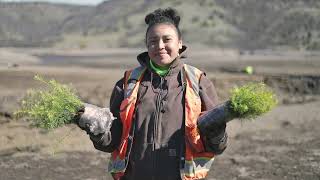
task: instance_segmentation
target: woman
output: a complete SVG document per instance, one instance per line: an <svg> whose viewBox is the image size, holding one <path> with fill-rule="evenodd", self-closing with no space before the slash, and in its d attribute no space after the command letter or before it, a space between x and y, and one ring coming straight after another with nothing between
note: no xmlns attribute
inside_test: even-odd
<svg viewBox="0 0 320 180"><path fill-rule="evenodd" d="M115 179L133 179L137 180L148 179L170 180L185 179L201 179L206 177L215 155L220 154L226 149L227 136L225 132L226 124L218 126L209 134L201 134L197 128L197 120L202 113L213 108L218 102L215 89L211 81L198 69L184 63L187 47L183 45L179 25L180 17L174 9L169 8L156 10L145 17L145 21L148 26L146 33L146 40L147 52L140 53L137 58L141 66L126 72L123 78L116 83L110 101L110 110L116 118L112 123L111 132L106 132L95 135L89 132L92 141L96 149L112 153L109 165L109 171ZM89 119L82 117L82 122Z"/></svg>

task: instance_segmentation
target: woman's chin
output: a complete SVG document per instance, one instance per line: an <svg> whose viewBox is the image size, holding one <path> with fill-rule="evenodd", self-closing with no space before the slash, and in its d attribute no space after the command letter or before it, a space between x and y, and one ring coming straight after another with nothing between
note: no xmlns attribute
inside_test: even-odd
<svg viewBox="0 0 320 180"><path fill-rule="evenodd" d="M165 61L160 61L158 65L162 66L166 66L170 64L172 62L169 60L163 60Z"/></svg>
<svg viewBox="0 0 320 180"><path fill-rule="evenodd" d="M170 64L172 61L170 59L166 58L160 58L162 59L157 59L154 61L157 65L161 66L165 66Z"/></svg>
<svg viewBox="0 0 320 180"><path fill-rule="evenodd" d="M168 57L164 58L159 58L157 62L158 65L163 66L171 64L172 61L171 58L166 58Z"/></svg>

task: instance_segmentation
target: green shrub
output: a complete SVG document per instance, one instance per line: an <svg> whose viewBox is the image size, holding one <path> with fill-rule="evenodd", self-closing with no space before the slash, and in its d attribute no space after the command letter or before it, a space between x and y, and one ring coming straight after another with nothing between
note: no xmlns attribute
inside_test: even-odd
<svg viewBox="0 0 320 180"><path fill-rule="evenodd" d="M269 89L268 89L266 85L262 83L249 83L249 84L239 88L234 88L231 92L231 99L230 97L231 104L231 108L234 113L238 115L239 118L246 118L251 119L255 118L260 115L269 111L277 104L277 100L274 93Z"/></svg>
<svg viewBox="0 0 320 180"><path fill-rule="evenodd" d="M29 90L27 94L22 101L21 105L21 109L15 113L19 117L27 117L37 127L47 129L51 129L59 127L65 124L72 123L73 120L76 114L83 106L82 102L75 94L74 90L69 87L65 85L60 84L54 80L47 81L38 75L33 78L47 86L45 90Z"/></svg>

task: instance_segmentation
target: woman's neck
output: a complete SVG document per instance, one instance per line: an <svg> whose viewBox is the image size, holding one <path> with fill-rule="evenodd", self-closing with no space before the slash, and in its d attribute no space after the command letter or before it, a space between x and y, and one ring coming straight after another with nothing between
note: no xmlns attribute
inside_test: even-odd
<svg viewBox="0 0 320 180"><path fill-rule="evenodd" d="M170 64L163 66L161 66L155 63L151 60L150 59L150 63L149 63L151 68L159 75L162 76L164 76L169 72Z"/></svg>

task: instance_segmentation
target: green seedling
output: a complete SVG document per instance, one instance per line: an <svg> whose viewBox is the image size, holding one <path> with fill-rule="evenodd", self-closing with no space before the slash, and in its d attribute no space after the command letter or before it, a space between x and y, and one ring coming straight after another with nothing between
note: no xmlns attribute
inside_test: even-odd
<svg viewBox="0 0 320 180"><path fill-rule="evenodd" d="M230 108L233 113L237 114L238 118L243 119L253 119L269 111L277 104L277 100L275 94L263 83L250 83L248 84L243 86L239 88L234 88L231 92L230 104Z"/></svg>
<svg viewBox="0 0 320 180"><path fill-rule="evenodd" d="M46 80L40 76L37 75L33 78L46 86L44 90L29 90L26 95L22 101L21 105L21 109L15 113L19 117L26 117L37 127L43 128L48 130L56 128L73 122L74 118L79 110L83 107L83 103L75 93L75 91L68 86L59 83L54 80Z"/></svg>
<svg viewBox="0 0 320 180"><path fill-rule="evenodd" d="M231 96L229 100L223 103L218 105L212 109L203 114L198 121L198 127L201 133L206 134L210 134L212 130L234 119L254 119L263 114L269 111L277 104L277 100L274 93L263 83L250 83L241 87L232 89L231 92Z"/></svg>

